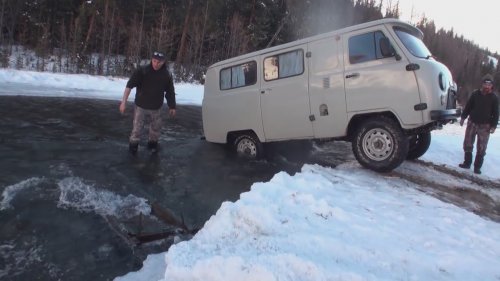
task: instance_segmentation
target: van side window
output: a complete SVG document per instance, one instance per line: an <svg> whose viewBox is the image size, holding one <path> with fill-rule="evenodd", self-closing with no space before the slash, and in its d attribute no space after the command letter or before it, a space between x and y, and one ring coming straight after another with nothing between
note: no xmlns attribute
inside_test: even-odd
<svg viewBox="0 0 500 281"><path fill-rule="evenodd" d="M289 52L270 57L264 58L264 77L266 81L289 77L299 75L304 72L304 59L303 50L297 50L295 51Z"/></svg>
<svg viewBox="0 0 500 281"><path fill-rule="evenodd" d="M372 32L351 37L348 42L349 54L349 62L352 64L360 63L384 58L381 52L379 44L381 38L385 38L385 35L380 31Z"/></svg>
<svg viewBox="0 0 500 281"><path fill-rule="evenodd" d="M256 83L257 74L256 73L257 69L255 60L247 63L241 64L227 68L222 69L220 72L220 89L224 90L246 86L252 85Z"/></svg>

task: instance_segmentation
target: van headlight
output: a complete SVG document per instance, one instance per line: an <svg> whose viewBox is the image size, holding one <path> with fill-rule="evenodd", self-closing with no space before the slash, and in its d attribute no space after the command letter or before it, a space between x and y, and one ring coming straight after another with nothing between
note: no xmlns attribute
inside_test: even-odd
<svg viewBox="0 0 500 281"><path fill-rule="evenodd" d="M445 91L446 87L446 83L445 78L443 74L444 73L439 73L438 80L439 86L442 91Z"/></svg>

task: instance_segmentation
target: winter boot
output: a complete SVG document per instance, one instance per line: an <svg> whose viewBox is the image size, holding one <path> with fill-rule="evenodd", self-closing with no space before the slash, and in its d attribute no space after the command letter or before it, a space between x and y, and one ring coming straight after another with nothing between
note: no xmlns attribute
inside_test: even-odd
<svg viewBox="0 0 500 281"><path fill-rule="evenodd" d="M474 163L474 173L477 174L481 174L481 168L484 160L484 156L476 156Z"/></svg>
<svg viewBox="0 0 500 281"><path fill-rule="evenodd" d="M464 157L464 162L460 164L459 163L459 167L466 169L469 169L471 165L472 161L472 152L465 152Z"/></svg>
<svg viewBox="0 0 500 281"><path fill-rule="evenodd" d="M136 155L138 150L138 147L139 143L129 143L129 153L133 155Z"/></svg>
<svg viewBox="0 0 500 281"><path fill-rule="evenodd" d="M156 141L148 141L147 147L151 152L152 153L157 153L159 150L158 142Z"/></svg>

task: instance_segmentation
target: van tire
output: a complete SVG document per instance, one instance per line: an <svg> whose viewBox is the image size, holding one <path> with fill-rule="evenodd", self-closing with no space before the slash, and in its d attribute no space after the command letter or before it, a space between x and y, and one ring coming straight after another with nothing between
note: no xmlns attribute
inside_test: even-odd
<svg viewBox="0 0 500 281"><path fill-rule="evenodd" d="M426 153L426 152L430 146L431 142L431 133L429 132L423 132L425 133L421 133L413 135L409 137L409 149L407 157L408 160L413 160L417 159Z"/></svg>
<svg viewBox="0 0 500 281"><path fill-rule="evenodd" d="M387 117L379 117L377 118L368 119L363 122L355 133L352 145L353 152L357 160L363 167L379 172L388 172L399 166L406 158L409 150L409 140L400 127L395 121Z"/></svg>
<svg viewBox="0 0 500 281"><path fill-rule="evenodd" d="M255 134L251 133L243 133L238 135L235 139L233 143L234 149L238 157L249 159L260 159L263 154L263 146Z"/></svg>

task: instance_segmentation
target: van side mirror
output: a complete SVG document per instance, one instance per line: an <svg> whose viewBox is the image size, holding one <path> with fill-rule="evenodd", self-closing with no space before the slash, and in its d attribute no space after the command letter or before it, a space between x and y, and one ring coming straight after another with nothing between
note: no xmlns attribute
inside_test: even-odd
<svg viewBox="0 0 500 281"><path fill-rule="evenodd" d="M392 57L394 56L398 62L401 58L401 56L395 52L395 51L390 42L388 38L384 37L379 39L379 45L381 53L384 58L388 57Z"/></svg>

